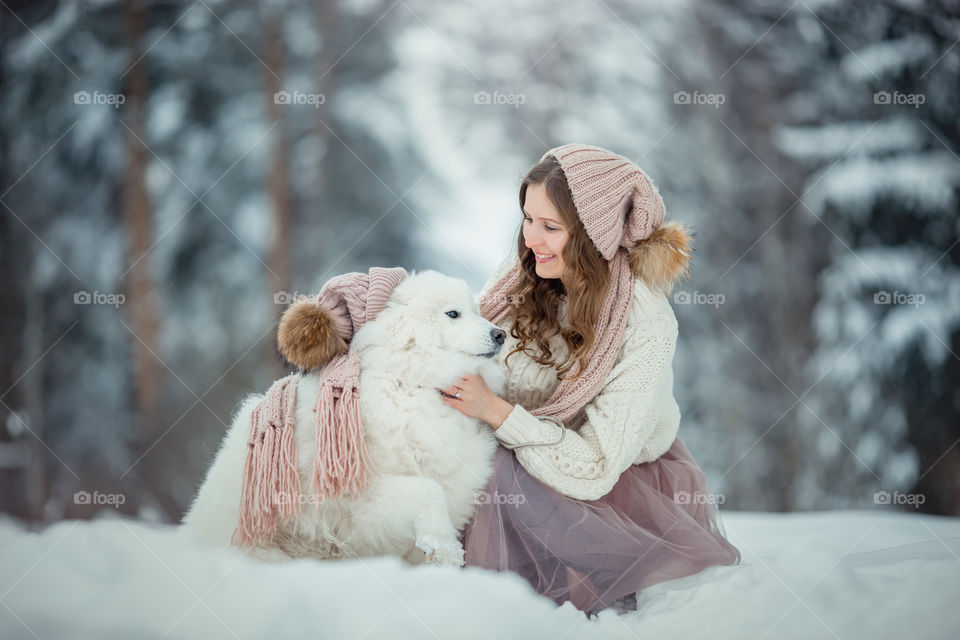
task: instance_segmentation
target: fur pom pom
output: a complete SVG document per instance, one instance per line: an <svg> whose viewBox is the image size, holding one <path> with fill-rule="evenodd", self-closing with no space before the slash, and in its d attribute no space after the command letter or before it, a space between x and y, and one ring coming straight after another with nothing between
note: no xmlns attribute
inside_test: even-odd
<svg viewBox="0 0 960 640"><path fill-rule="evenodd" d="M662 290L669 296L678 281L689 278L692 247L691 233L685 225L671 221L662 224L650 237L634 246L630 251L630 262L635 275L645 281L650 288Z"/></svg>
<svg viewBox="0 0 960 640"><path fill-rule="evenodd" d="M348 345L338 332L336 323L329 313L312 302L301 301L293 304L284 312L279 323L277 338L278 351L286 361L306 371L320 368L337 356L348 351Z"/></svg>

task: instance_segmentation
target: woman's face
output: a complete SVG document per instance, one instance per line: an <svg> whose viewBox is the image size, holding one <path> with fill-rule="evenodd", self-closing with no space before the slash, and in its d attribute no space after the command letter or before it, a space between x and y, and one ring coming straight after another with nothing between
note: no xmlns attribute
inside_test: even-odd
<svg viewBox="0 0 960 640"><path fill-rule="evenodd" d="M523 232L525 245L534 252L536 261L536 274L542 278L560 278L564 268L561 253L569 237L569 232L561 220L561 216L552 203L543 184L528 184L526 191L524 208Z"/></svg>

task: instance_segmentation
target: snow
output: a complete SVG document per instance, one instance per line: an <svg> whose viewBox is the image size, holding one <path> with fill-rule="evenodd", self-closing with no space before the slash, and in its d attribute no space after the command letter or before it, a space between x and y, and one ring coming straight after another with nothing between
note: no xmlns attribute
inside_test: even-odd
<svg viewBox="0 0 960 640"><path fill-rule="evenodd" d="M815 174L806 202L813 211L823 212L828 204L843 212L845 216L858 220L870 212L876 204L885 200L893 202L918 216L936 215L956 208L956 187L960 170L957 161L947 152L929 152L920 154L905 153L890 159L880 159L857 157L829 166Z"/></svg>
<svg viewBox="0 0 960 640"><path fill-rule="evenodd" d="M852 52L843 60L842 66L847 75L858 80L865 80L873 76L896 77L905 67L922 62L930 57L934 50L934 44L927 35L911 34L902 38L872 43L856 53Z"/></svg>
<svg viewBox="0 0 960 640"><path fill-rule="evenodd" d="M41 58L50 55L50 51L55 47L74 26L79 12L79 2L63 2L51 18L39 24L34 24L30 29L30 38L20 38L16 44L5 51L5 55L9 57L10 64L15 69L28 69Z"/></svg>
<svg viewBox="0 0 960 640"><path fill-rule="evenodd" d="M960 616L955 600L960 587L960 519L876 510L778 514L725 511L722 518L728 536L744 555L740 567L714 567L696 575L650 587L638 599L638 611L621 616L610 610L589 621L569 603L559 607L536 594L520 577L473 568L410 567L393 557L322 563L304 559L280 564L261 563L234 549L212 549L190 539L182 529L116 517L58 522L38 532L28 532L10 518L0 524L0 634L5 638L115 638L304 637L308 634L331 638L581 638L813 638L914 638L921 623L924 638L956 638Z"/></svg>
<svg viewBox="0 0 960 640"><path fill-rule="evenodd" d="M960 319L960 281L938 250L918 247L892 250L888 247L860 248L855 253L843 247L837 248L833 263L822 275L822 296L814 311L814 327L823 344L832 346L828 353L813 356L810 360L818 377L844 352L877 321L878 339L863 341L862 361L876 368L893 366L913 344L920 343L924 357L931 367L941 366L950 353L948 346L952 329ZM849 360L848 383L863 374L856 362ZM886 293L888 303L876 304L873 296Z"/></svg>
<svg viewBox="0 0 960 640"><path fill-rule="evenodd" d="M776 145L786 155L807 162L831 162L844 156L858 156L921 149L930 135L917 121L902 117L876 122L860 121L822 124L813 126L775 126L773 139Z"/></svg>

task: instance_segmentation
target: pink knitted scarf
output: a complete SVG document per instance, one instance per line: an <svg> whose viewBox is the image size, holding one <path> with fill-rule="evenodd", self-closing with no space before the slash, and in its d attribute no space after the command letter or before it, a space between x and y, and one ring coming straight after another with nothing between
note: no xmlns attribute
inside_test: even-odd
<svg viewBox="0 0 960 640"><path fill-rule="evenodd" d="M295 523L303 501L294 431L298 372L276 381L251 414L247 457L243 473L239 524L231 539L233 545L269 545L279 522ZM312 481L312 494L317 502L362 490L369 482L369 466L359 414L359 362L354 352L335 357L321 369L315 408L316 437ZM596 395L614 365L622 346L634 279L626 248L620 248L610 262L611 280L597 324L597 337L589 354L587 370L575 380L563 379L546 404L530 411L535 415L552 416L566 422ZM348 341L357 329L381 311L394 286L407 276L405 270L372 268L370 277L359 273L344 274L326 284L318 299L318 306L334 314L340 334ZM510 309L508 293L522 280L522 270L519 264L491 286L480 301L480 313L496 325Z"/></svg>
<svg viewBox="0 0 960 640"><path fill-rule="evenodd" d="M233 545L270 545L279 522L294 523L298 517L304 497L301 490L295 434L295 414L298 383L302 374L297 372L274 382L251 414L247 456L243 472L239 523L231 539ZM319 502L362 490L369 484L370 475L358 400L360 366L356 354L351 351L335 357L320 369L317 396L314 406L316 433L312 483L313 498ZM325 285L318 296L317 306L333 317L339 334L348 342L362 325L376 316L385 306L390 293L407 275L405 269L373 267L368 274L350 273L334 278Z"/></svg>
<svg viewBox="0 0 960 640"><path fill-rule="evenodd" d="M566 422L598 393L616 361L623 344L628 313L633 296L634 274L630 263L629 250L652 235L665 219L665 206L654 183L642 170L629 160L605 149L581 144L567 144L549 150L541 157L541 163L551 156L562 169L579 217L589 237L608 263L611 277L602 308L596 322L596 338L588 355L586 370L575 379L562 380L546 404L530 411L533 415L553 417ZM510 309L509 295L524 276L522 267L518 264L485 293L480 303L481 314L496 325Z"/></svg>
<svg viewBox="0 0 960 640"><path fill-rule="evenodd" d="M609 262L611 277L601 311L596 323L596 338L588 355L588 364L582 375L572 380L568 377L561 381L545 405L529 411L534 415L554 417L564 422L570 419L597 394L614 365L622 348L629 309L633 297L634 275L630 264L628 250L621 246ZM489 321L498 324L511 309L509 294L523 278L523 270L519 263L491 286L480 300L480 313Z"/></svg>
<svg viewBox="0 0 960 640"><path fill-rule="evenodd" d="M608 263L611 278L596 325L596 338L588 354L586 367L577 378L562 380L546 404L530 411L536 416L550 416L566 422L596 396L614 366L623 344L627 319L633 295L634 276L628 250L651 235L662 224L666 209L651 180L629 160L601 148L573 144L553 148L542 157L553 156L563 169L580 219L587 233ZM268 544L275 532L277 520L292 521L299 515L301 497L294 431L297 373L275 382L251 417L249 449L244 472L239 525L233 536L233 544ZM368 467L357 398L359 367L356 357L348 353L337 357L323 367L315 410L317 431L313 473L313 495L321 500L361 489L368 483ZM405 270L372 268L369 274L347 274L331 280L320 293L317 305L331 312L341 336L348 342L359 327L382 310L392 289L407 276ZM479 303L481 315L497 325L511 309L509 296L525 276L519 263L489 288Z"/></svg>

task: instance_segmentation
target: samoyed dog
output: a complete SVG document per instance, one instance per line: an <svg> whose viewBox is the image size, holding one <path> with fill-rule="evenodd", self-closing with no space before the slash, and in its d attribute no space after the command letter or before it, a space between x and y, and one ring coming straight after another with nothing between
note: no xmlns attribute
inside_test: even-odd
<svg viewBox="0 0 960 640"><path fill-rule="evenodd" d="M503 394L503 373L494 358L505 342L505 332L481 316L467 283L431 270L409 275L393 290L384 310L358 330L349 345L360 361L359 406L371 473L369 486L358 494L321 501L305 500L295 525L279 522L272 546L251 548L252 555L270 560L304 557L329 559L398 554L410 563L463 565L463 549L457 537L476 511L477 495L490 479L496 442L490 426L442 403L439 389L449 389L464 373L478 373L495 394ZM243 469L247 453L251 413L264 396L252 394L242 403L183 522L184 528L212 545L229 546L239 518ZM309 498L317 435L313 411L320 379L316 370L302 371L297 391L295 437L301 486Z"/></svg>

